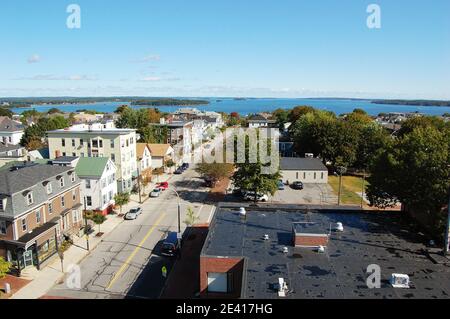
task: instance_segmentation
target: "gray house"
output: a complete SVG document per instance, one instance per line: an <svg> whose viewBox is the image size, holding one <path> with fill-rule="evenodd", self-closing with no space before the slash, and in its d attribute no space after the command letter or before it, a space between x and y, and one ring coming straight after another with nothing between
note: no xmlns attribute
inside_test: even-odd
<svg viewBox="0 0 450 319"><path fill-rule="evenodd" d="M321 160L317 158L308 158L282 157L280 161L280 169L282 176L283 182L287 182L291 183L295 181L300 181L304 183L328 183L328 170Z"/></svg>

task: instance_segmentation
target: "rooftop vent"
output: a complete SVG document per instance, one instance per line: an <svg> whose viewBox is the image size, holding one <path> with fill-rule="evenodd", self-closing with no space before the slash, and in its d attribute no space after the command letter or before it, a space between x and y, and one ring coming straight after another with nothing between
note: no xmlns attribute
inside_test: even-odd
<svg viewBox="0 0 450 319"><path fill-rule="evenodd" d="M278 296L281 297L286 297L286 296L288 292L288 287L284 279L285 278L278 278L278 283L277 287L278 291Z"/></svg>
<svg viewBox="0 0 450 319"><path fill-rule="evenodd" d="M269 235L267 234L266 233L263 237L264 240L267 241L269 240Z"/></svg>
<svg viewBox="0 0 450 319"><path fill-rule="evenodd" d="M284 246L286 247L283 247L282 251L284 254L288 254L289 252L289 251L288 247Z"/></svg>
<svg viewBox="0 0 450 319"><path fill-rule="evenodd" d="M335 231L339 232L343 232L344 231L343 224L341 222L337 222L335 226Z"/></svg>
<svg viewBox="0 0 450 319"><path fill-rule="evenodd" d="M391 275L390 284L391 282L392 287L397 288L406 288L406 289L410 288L409 283L410 283L410 279L408 275L404 274L395 274L395 273Z"/></svg>
<svg viewBox="0 0 450 319"><path fill-rule="evenodd" d="M245 217L246 215L246 211L244 207L240 207L239 214L241 217Z"/></svg>
<svg viewBox="0 0 450 319"><path fill-rule="evenodd" d="M325 247L323 246L319 246L317 250L318 253L325 253Z"/></svg>

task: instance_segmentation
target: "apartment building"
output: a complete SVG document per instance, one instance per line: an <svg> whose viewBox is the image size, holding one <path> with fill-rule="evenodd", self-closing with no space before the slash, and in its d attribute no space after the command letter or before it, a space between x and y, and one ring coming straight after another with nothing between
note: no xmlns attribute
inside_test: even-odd
<svg viewBox="0 0 450 319"><path fill-rule="evenodd" d="M77 175L82 181L81 186L81 190L83 197L82 201L87 210L91 210L102 213L104 215L110 213L115 203L114 197L117 193L116 172L116 167L110 159L105 157L101 158L89 158L85 157L79 159L76 165L76 171Z"/></svg>
<svg viewBox="0 0 450 319"><path fill-rule="evenodd" d="M116 177L118 192L131 192L133 185L133 174L136 174L137 169L136 148L136 131L132 129L111 129L103 130L72 128L47 132L48 142L49 146L50 160L60 156L95 157L106 157L110 158L117 168Z"/></svg>
<svg viewBox="0 0 450 319"><path fill-rule="evenodd" d="M80 181L72 167L47 164L23 163L0 171L0 255L12 263L20 275L20 271L28 267L42 268L57 251L58 246L64 239L79 231L82 225L82 206L80 202Z"/></svg>
<svg viewBox="0 0 450 319"><path fill-rule="evenodd" d="M0 116L0 142L3 142L5 144L10 144L15 145L19 144L22 137L24 133L24 127L20 122L13 120L8 117L4 116Z"/></svg>

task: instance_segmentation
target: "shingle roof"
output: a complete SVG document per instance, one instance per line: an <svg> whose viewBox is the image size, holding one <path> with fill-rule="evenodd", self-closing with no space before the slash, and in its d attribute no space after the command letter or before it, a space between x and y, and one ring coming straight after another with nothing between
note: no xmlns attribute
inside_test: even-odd
<svg viewBox="0 0 450 319"><path fill-rule="evenodd" d="M280 161L280 169L283 170L310 170L323 171L327 171L327 169L320 159L314 158L302 158L286 157L282 157Z"/></svg>
<svg viewBox="0 0 450 319"><path fill-rule="evenodd" d="M77 165L75 170L76 172L79 177L90 176L100 177L102 175L106 165L108 162L109 158L105 157L100 157L96 158L90 157L83 157L85 158L80 158Z"/></svg>
<svg viewBox="0 0 450 319"><path fill-rule="evenodd" d="M136 143L136 154L139 159L142 159L145 149L147 146L147 144L145 143Z"/></svg>
<svg viewBox="0 0 450 319"><path fill-rule="evenodd" d="M9 117L4 116L0 116L0 131L5 132L11 132L22 131L24 128L22 124L9 118Z"/></svg>
<svg viewBox="0 0 450 319"><path fill-rule="evenodd" d="M11 144L5 145L4 143L0 143L0 153L14 150L23 149L24 147L20 145L9 145Z"/></svg>
<svg viewBox="0 0 450 319"><path fill-rule="evenodd" d="M147 144L150 150L152 156L158 157L162 157L166 155L170 146L170 144Z"/></svg>
<svg viewBox="0 0 450 319"><path fill-rule="evenodd" d="M0 194L13 194L29 188L54 176L73 170L73 168L69 167L57 166L31 163L27 163L25 164L17 165L18 170L14 170L14 167L8 170L0 170Z"/></svg>

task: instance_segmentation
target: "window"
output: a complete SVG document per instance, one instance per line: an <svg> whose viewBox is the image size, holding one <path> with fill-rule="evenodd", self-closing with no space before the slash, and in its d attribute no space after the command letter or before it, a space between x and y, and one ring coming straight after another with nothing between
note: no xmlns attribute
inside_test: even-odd
<svg viewBox="0 0 450 319"><path fill-rule="evenodd" d="M0 220L0 234L5 235L6 235L7 232L6 221L2 220Z"/></svg>
<svg viewBox="0 0 450 319"><path fill-rule="evenodd" d="M98 140L93 140L92 143L92 147L94 148L98 148Z"/></svg>
<svg viewBox="0 0 450 319"><path fill-rule="evenodd" d="M86 179L85 181L85 185L86 189L90 189L91 187L91 185L90 180Z"/></svg>
<svg viewBox="0 0 450 319"><path fill-rule="evenodd" d="M66 152L64 152L63 151L62 156L66 156Z"/></svg>
<svg viewBox="0 0 450 319"><path fill-rule="evenodd" d="M50 181L46 186L47 194L51 194L52 192L52 185Z"/></svg>
<svg viewBox="0 0 450 319"><path fill-rule="evenodd" d="M111 140L110 143L110 147L113 148L115 147L114 140Z"/></svg>
<svg viewBox="0 0 450 319"><path fill-rule="evenodd" d="M112 200L113 198L113 191L109 191L109 200Z"/></svg>
<svg viewBox="0 0 450 319"><path fill-rule="evenodd" d="M35 214L36 216L36 223L39 224L40 224L41 220L41 212L39 209L38 212L37 210Z"/></svg>
<svg viewBox="0 0 450 319"><path fill-rule="evenodd" d="M65 147L65 139L63 138L62 137L61 142L62 146Z"/></svg>
<svg viewBox="0 0 450 319"><path fill-rule="evenodd" d="M83 146L84 142L84 140L82 139L80 139L80 146Z"/></svg>
<svg viewBox="0 0 450 319"><path fill-rule="evenodd" d="M72 154L73 157L76 157L76 153L74 151Z"/></svg>
<svg viewBox="0 0 450 319"><path fill-rule="evenodd" d="M75 173L72 173L71 176L71 181L74 182L75 182L76 178Z"/></svg>
<svg viewBox="0 0 450 319"><path fill-rule="evenodd" d="M1 199L0 202L0 211L4 211L6 204L6 199Z"/></svg>
<svg viewBox="0 0 450 319"><path fill-rule="evenodd" d="M207 274L208 280L208 292L227 293L228 291L228 278L227 273L209 273Z"/></svg>
<svg viewBox="0 0 450 319"><path fill-rule="evenodd" d="M103 203L104 205L108 202L107 195L108 194L104 194L103 197Z"/></svg>
<svg viewBox="0 0 450 319"><path fill-rule="evenodd" d="M303 179L306 179L306 172L304 172L303 175Z"/></svg>
<svg viewBox="0 0 450 319"><path fill-rule="evenodd" d="M49 203L48 206L48 213L51 214L53 213L53 210L52 203Z"/></svg>
<svg viewBox="0 0 450 319"><path fill-rule="evenodd" d="M64 186L64 179L62 176L60 179L60 187L63 188Z"/></svg>
<svg viewBox="0 0 450 319"><path fill-rule="evenodd" d="M32 205L33 203L33 196L32 192L30 192L26 195L27 197L27 203L28 205Z"/></svg>
<svg viewBox="0 0 450 319"><path fill-rule="evenodd" d="M103 141L101 140L99 140L99 147L102 148L103 148Z"/></svg>
<svg viewBox="0 0 450 319"><path fill-rule="evenodd" d="M26 218L25 218L21 220L22 230L24 232L28 231L27 230L27 223Z"/></svg>
<svg viewBox="0 0 450 319"><path fill-rule="evenodd" d="M86 205L88 206L92 206L92 200L91 196L86 196Z"/></svg>
<svg viewBox="0 0 450 319"><path fill-rule="evenodd" d="M65 207L65 199L63 195L61 198L61 206L64 207Z"/></svg>
<svg viewBox="0 0 450 319"><path fill-rule="evenodd" d="M72 199L75 203L76 202L77 196L77 195L76 191L73 191L72 194Z"/></svg>
<svg viewBox="0 0 450 319"><path fill-rule="evenodd" d="M127 138L126 143L127 148L129 145L129 140Z"/></svg>
<svg viewBox="0 0 450 319"><path fill-rule="evenodd" d="M318 173L314 172L314 181L317 177L317 174Z"/></svg>
<svg viewBox="0 0 450 319"><path fill-rule="evenodd" d="M8 137L9 143L12 143L12 138L10 137Z"/></svg>
<svg viewBox="0 0 450 319"><path fill-rule="evenodd" d="M115 154L111 154L111 159L114 163L115 161Z"/></svg>
<svg viewBox="0 0 450 319"><path fill-rule="evenodd" d="M80 153L80 157L84 158L85 156L85 154L84 153Z"/></svg>
<svg viewBox="0 0 450 319"><path fill-rule="evenodd" d="M130 144L133 144L134 143L134 139L132 138L130 138Z"/></svg>
<svg viewBox="0 0 450 319"><path fill-rule="evenodd" d="M102 179L101 182L102 188L105 188L107 186L106 179Z"/></svg>
<svg viewBox="0 0 450 319"><path fill-rule="evenodd" d="M299 177L299 173L297 171L296 175L296 179L300 178Z"/></svg>
<svg viewBox="0 0 450 319"><path fill-rule="evenodd" d="M71 139L72 147L73 147L77 146L75 144L75 139L72 139L72 141Z"/></svg>
<svg viewBox="0 0 450 319"><path fill-rule="evenodd" d="M324 173L322 171L321 175L321 179L324 179Z"/></svg>

